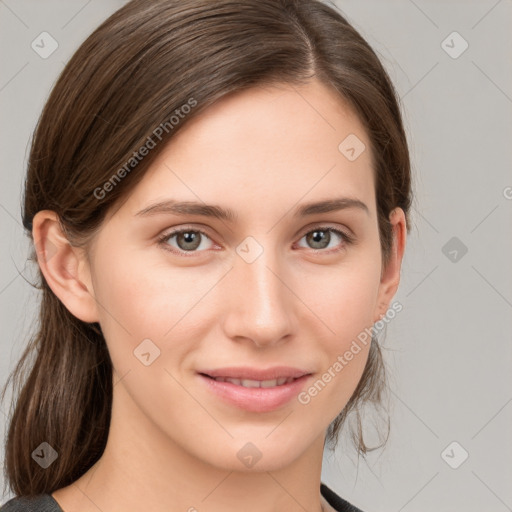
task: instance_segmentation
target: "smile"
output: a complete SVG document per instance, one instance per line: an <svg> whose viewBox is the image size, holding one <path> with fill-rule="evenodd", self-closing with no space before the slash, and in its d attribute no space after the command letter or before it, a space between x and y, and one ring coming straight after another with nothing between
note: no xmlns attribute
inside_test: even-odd
<svg viewBox="0 0 512 512"><path fill-rule="evenodd" d="M215 377L214 380L218 382L229 382L229 383L247 388L268 388L272 387L281 386L292 382L296 379L292 377L283 377L276 379L267 380L259 381L261 380L241 379L221 377Z"/></svg>
<svg viewBox="0 0 512 512"><path fill-rule="evenodd" d="M273 411L281 408L291 403L295 403L294 399L304 388L307 382L312 378L312 374L304 374L300 376L285 376L270 378L270 374L261 380L253 378L241 378L222 376L213 376L200 372L197 376L208 394L226 405L250 412L260 413Z"/></svg>

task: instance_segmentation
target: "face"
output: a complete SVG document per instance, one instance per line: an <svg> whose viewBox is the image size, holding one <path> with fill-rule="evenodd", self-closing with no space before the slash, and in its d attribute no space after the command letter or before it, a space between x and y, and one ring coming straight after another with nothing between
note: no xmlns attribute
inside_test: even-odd
<svg viewBox="0 0 512 512"><path fill-rule="evenodd" d="M188 124L170 142L120 209L107 219L93 241L88 255L91 285L100 322L116 373L114 393L124 396L146 419L147 425L190 454L217 467L241 470L239 450L263 454L258 469L271 469L290 463L321 437L352 395L362 374L368 355L369 343L352 349L354 340L378 320L384 296L374 182L369 140L360 121L334 93L315 81L306 86L256 88L224 98ZM365 146L357 158L340 143L353 133L359 139L349 139L357 154ZM333 210L311 204L351 199ZM205 205L213 205L232 215L204 215L216 210ZM198 203L195 209L175 205L179 202ZM222 383L211 376L239 379Z"/></svg>

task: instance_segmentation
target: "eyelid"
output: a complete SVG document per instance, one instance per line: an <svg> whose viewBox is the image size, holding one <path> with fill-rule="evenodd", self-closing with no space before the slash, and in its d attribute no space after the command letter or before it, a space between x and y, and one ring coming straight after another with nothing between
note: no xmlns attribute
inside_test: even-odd
<svg viewBox="0 0 512 512"><path fill-rule="evenodd" d="M328 222L323 223L319 222L308 226L299 232L300 235L297 235L301 238L312 231L319 230L331 230L339 232L349 240L354 241L355 237L354 233L349 228L344 226L342 227L336 224L332 224Z"/></svg>

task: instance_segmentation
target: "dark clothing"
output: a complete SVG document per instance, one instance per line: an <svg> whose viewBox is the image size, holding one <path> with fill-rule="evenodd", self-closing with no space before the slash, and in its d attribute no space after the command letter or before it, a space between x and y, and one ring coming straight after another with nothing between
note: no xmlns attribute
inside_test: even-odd
<svg viewBox="0 0 512 512"><path fill-rule="evenodd" d="M63 512L61 508L53 497L49 494L42 494L31 497L17 497L10 500L0 507L0 512Z"/></svg>
<svg viewBox="0 0 512 512"><path fill-rule="evenodd" d="M49 494L43 494L31 497L19 497L13 498L0 507L0 512L64 512L55 499ZM329 488L325 484L321 483L321 493L328 503L339 512L363 512L340 497Z"/></svg>
<svg viewBox="0 0 512 512"><path fill-rule="evenodd" d="M332 507L339 512L364 512L348 502L339 496L333 491L328 487L325 484L321 483L321 494Z"/></svg>

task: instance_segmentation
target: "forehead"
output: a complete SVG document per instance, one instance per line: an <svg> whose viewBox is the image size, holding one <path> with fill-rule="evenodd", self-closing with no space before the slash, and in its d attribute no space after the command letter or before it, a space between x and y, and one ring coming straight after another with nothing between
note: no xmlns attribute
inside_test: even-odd
<svg viewBox="0 0 512 512"><path fill-rule="evenodd" d="M314 200L342 196L356 197L366 203L370 209L374 207L374 187L370 141L359 118L339 95L316 81L300 86L284 84L278 86L256 87L226 96L186 123L167 145L137 186L126 205L132 214L144 206L149 201L169 198L223 204L237 211L252 208L271 210L270 205L293 205Z"/></svg>

